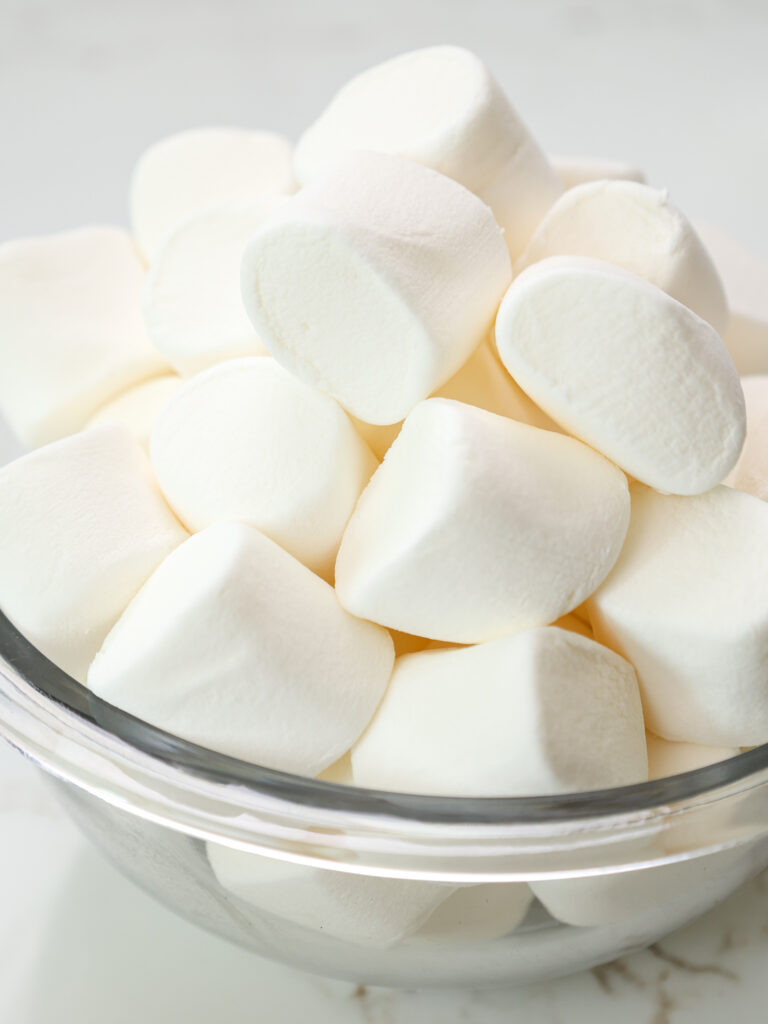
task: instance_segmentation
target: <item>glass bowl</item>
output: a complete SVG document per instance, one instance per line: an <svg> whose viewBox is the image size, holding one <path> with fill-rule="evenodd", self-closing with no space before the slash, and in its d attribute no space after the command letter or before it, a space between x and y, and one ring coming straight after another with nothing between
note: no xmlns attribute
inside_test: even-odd
<svg viewBox="0 0 768 1024"><path fill-rule="evenodd" d="M426 797L370 791L297 777L237 761L179 740L104 703L42 657L0 613L0 734L45 771L78 825L130 879L188 919L262 955L360 983L397 986L518 984L592 967L648 945L711 907L768 864L768 744L711 766L668 779L604 791L553 797L494 799Z"/></svg>

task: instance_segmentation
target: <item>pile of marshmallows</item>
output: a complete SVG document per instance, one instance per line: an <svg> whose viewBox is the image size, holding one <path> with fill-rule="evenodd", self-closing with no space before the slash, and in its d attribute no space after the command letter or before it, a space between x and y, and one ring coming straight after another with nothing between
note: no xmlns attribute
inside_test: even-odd
<svg viewBox="0 0 768 1024"><path fill-rule="evenodd" d="M768 740L768 376L738 377L741 372L768 371L768 279L736 248L738 314L730 317L722 281L700 236L679 210L632 169L602 162L549 161L479 59L458 47L437 47L396 58L349 81L292 150L285 140L259 131L208 129L182 133L153 146L138 163L132 187L133 238L118 228L96 227L0 246L0 409L32 452L0 471L0 608L42 653L105 700L184 739L265 766L379 789L471 796L548 794L626 784L702 765ZM723 252L735 247L707 230Z"/></svg>

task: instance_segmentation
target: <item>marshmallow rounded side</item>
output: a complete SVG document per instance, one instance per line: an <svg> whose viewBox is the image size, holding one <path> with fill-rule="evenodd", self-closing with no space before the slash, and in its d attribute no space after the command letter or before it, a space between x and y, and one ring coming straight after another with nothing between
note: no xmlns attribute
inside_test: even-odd
<svg viewBox="0 0 768 1024"><path fill-rule="evenodd" d="M563 156L550 156L550 161L565 190L593 181L608 180L626 180L646 184L646 176L640 168L625 162L600 158Z"/></svg>
<svg viewBox="0 0 768 1024"><path fill-rule="evenodd" d="M153 378L126 390L106 404L92 417L86 428L90 428L110 424L117 424L126 427L139 442L144 450L148 452L151 433L157 417L182 385L182 379L173 373Z"/></svg>
<svg viewBox="0 0 768 1024"><path fill-rule="evenodd" d="M745 443L738 461L734 468L724 481L727 485L750 494L768 503L768 375L741 378L745 397L747 426Z"/></svg>
<svg viewBox="0 0 768 1024"><path fill-rule="evenodd" d="M416 407L361 496L344 534L336 563L336 585L341 603L353 613L405 633L455 643L473 643L497 638L518 629L550 623L579 605L604 579L620 551L628 523L629 501L626 477L607 460L575 439L529 426L462 403L431 398Z"/></svg>
<svg viewBox="0 0 768 1024"><path fill-rule="evenodd" d="M143 587L106 638L88 673L88 686L101 698L181 738L244 760L280 770L315 776L341 757L366 727L385 689L395 656L389 633L342 610L331 587L253 527L235 523L221 523L191 537L167 558Z"/></svg>
<svg viewBox="0 0 768 1024"><path fill-rule="evenodd" d="M377 426L400 422L411 408L454 375L489 331L499 302L511 278L511 267L501 233L487 206L455 181L408 160L376 153L352 153L288 201L256 233L244 255L241 280L246 310L268 351L302 381L334 396L354 417Z"/></svg>
<svg viewBox="0 0 768 1024"><path fill-rule="evenodd" d="M308 388L268 357L252 357L219 364L187 382L164 410L156 422L151 442L151 458L161 489L181 521L194 533L222 519L252 524L322 576L331 572L343 532L360 493L378 464L342 408L331 397Z"/></svg>
<svg viewBox="0 0 768 1024"><path fill-rule="evenodd" d="M206 847L208 859L216 879L223 888L248 904L282 920L345 942L367 947L387 948L397 943L420 926L455 888L447 884L366 876L305 866L246 853L209 842Z"/></svg>
<svg viewBox="0 0 768 1024"><path fill-rule="evenodd" d="M664 739L708 746L740 747L768 742L768 688L765 671L768 660L768 504L724 485L696 497L661 495L636 483L632 487L632 512L626 542L612 572L588 602L596 639L622 654L636 667L649 730Z"/></svg>
<svg viewBox="0 0 768 1024"><path fill-rule="evenodd" d="M437 46L407 53L364 71L344 85L317 120L305 132L296 146L294 165L298 179L305 185L342 155L352 150L367 149L402 156L430 167L458 181L489 205L502 229L513 259L520 251L543 215L562 190L559 178L483 62L467 50L453 46Z"/></svg>
<svg viewBox="0 0 768 1024"><path fill-rule="evenodd" d="M148 333L157 347L180 374L190 376L216 363L241 356L265 354L265 350L244 309L240 287L240 267L245 247L257 229L284 200L278 197L264 197L256 202L233 203L209 209L184 222L173 231L153 262L145 287L144 312Z"/></svg>
<svg viewBox="0 0 768 1024"><path fill-rule="evenodd" d="M133 172L130 199L132 227L139 246L148 262L153 262L171 231L188 218L210 207L230 202L258 200L265 196L284 196L295 191L296 185L293 177L291 144L281 136L268 132L222 127L211 127L183 131L152 144L140 157Z"/></svg>
<svg viewBox="0 0 768 1024"><path fill-rule="evenodd" d="M705 222L697 222L696 227L713 260L724 283L730 309L730 319L725 337L726 345L741 375L768 374L768 296L765 285L768 275L768 262L745 246L716 227Z"/></svg>
<svg viewBox="0 0 768 1024"><path fill-rule="evenodd" d="M141 297L145 274L132 238L119 228L96 226L45 237L27 239L0 244L0 410L25 446L34 447L58 440L80 430L99 407L127 388L169 370L163 356L150 344L141 315Z"/></svg>
<svg viewBox="0 0 768 1024"><path fill-rule="evenodd" d="M642 711L635 672L628 662L591 640L554 627L542 627L463 649L427 651L397 658L389 687L373 719L351 752L355 785L391 791L473 797L541 795L590 790L647 780L647 755Z"/></svg>
<svg viewBox="0 0 768 1024"><path fill-rule="evenodd" d="M586 183L569 190L548 211L515 267L517 274L526 267L550 256L565 255L589 257L622 267L651 282L690 309L724 335L728 324L728 308L723 284L710 256L690 222L669 199L667 193L632 181L606 180Z"/></svg>
<svg viewBox="0 0 768 1024"><path fill-rule="evenodd" d="M105 426L64 439L14 461L0 470L0 609L45 656L82 683L90 664L110 628L161 561L188 536L163 500L139 444L123 427Z"/></svg>
<svg viewBox="0 0 768 1024"><path fill-rule="evenodd" d="M637 275L603 262L577 257L557 256L532 265L515 280L501 304L495 330L498 351L507 370L536 403L561 426L611 459L631 476L658 489L679 494L697 494L721 482L735 464L743 444L745 432L744 396L736 370L719 335L711 326L678 301Z"/></svg>

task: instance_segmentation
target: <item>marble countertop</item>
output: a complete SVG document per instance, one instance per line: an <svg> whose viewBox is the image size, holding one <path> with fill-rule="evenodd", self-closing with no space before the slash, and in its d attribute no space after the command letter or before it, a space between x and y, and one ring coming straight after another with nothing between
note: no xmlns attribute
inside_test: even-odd
<svg viewBox="0 0 768 1024"><path fill-rule="evenodd" d="M450 40L474 48L489 62L548 151L624 159L645 167L653 184L665 185L690 216L716 222L768 257L768 139L759 116L768 95L768 11L763 0L433 0L322 0L133 0L130 4L96 0L0 0L0 122L3 126L3 158L0 170L0 240L100 221L126 221L129 168L143 147L166 133L202 123L238 123L297 134L345 77L375 61L412 47ZM544 985L509 991L390 992L312 977L259 959L189 926L117 875L65 819L35 771L10 749L0 745L0 1020L5 1024L238 1024L294 1024L454 1024L581 1024L620 1020L624 1024L719 1024L727 1018L764 1019L768 946L768 877L759 878L706 916L647 951L600 969ZM0 464L15 452L0 423Z"/></svg>

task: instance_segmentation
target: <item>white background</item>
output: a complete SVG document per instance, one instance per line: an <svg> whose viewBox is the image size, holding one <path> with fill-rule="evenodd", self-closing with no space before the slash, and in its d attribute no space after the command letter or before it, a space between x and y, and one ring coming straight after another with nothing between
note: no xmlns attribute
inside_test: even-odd
<svg viewBox="0 0 768 1024"><path fill-rule="evenodd" d="M295 137L348 75L384 57L424 44L453 41L474 49L487 59L529 125L550 153L612 156L637 163L691 215L719 223L768 257L768 6L764 0L530 0L324 0L131 0L0 0L0 240L102 221L126 222L129 170L142 148L164 134L200 124L223 123L269 128ZM511 994L355 996L352 987L310 979L262 963L184 925L117 878L64 823L22 760L0 749L0 1021L4 1024L216 1024L367 1021L375 1023L623 1020L624 1024L719 1023L732 1013L761 1020L768 900L756 884L721 910L664 947L693 961L693 970L645 953L617 969ZM0 463L13 449L0 428Z"/></svg>

